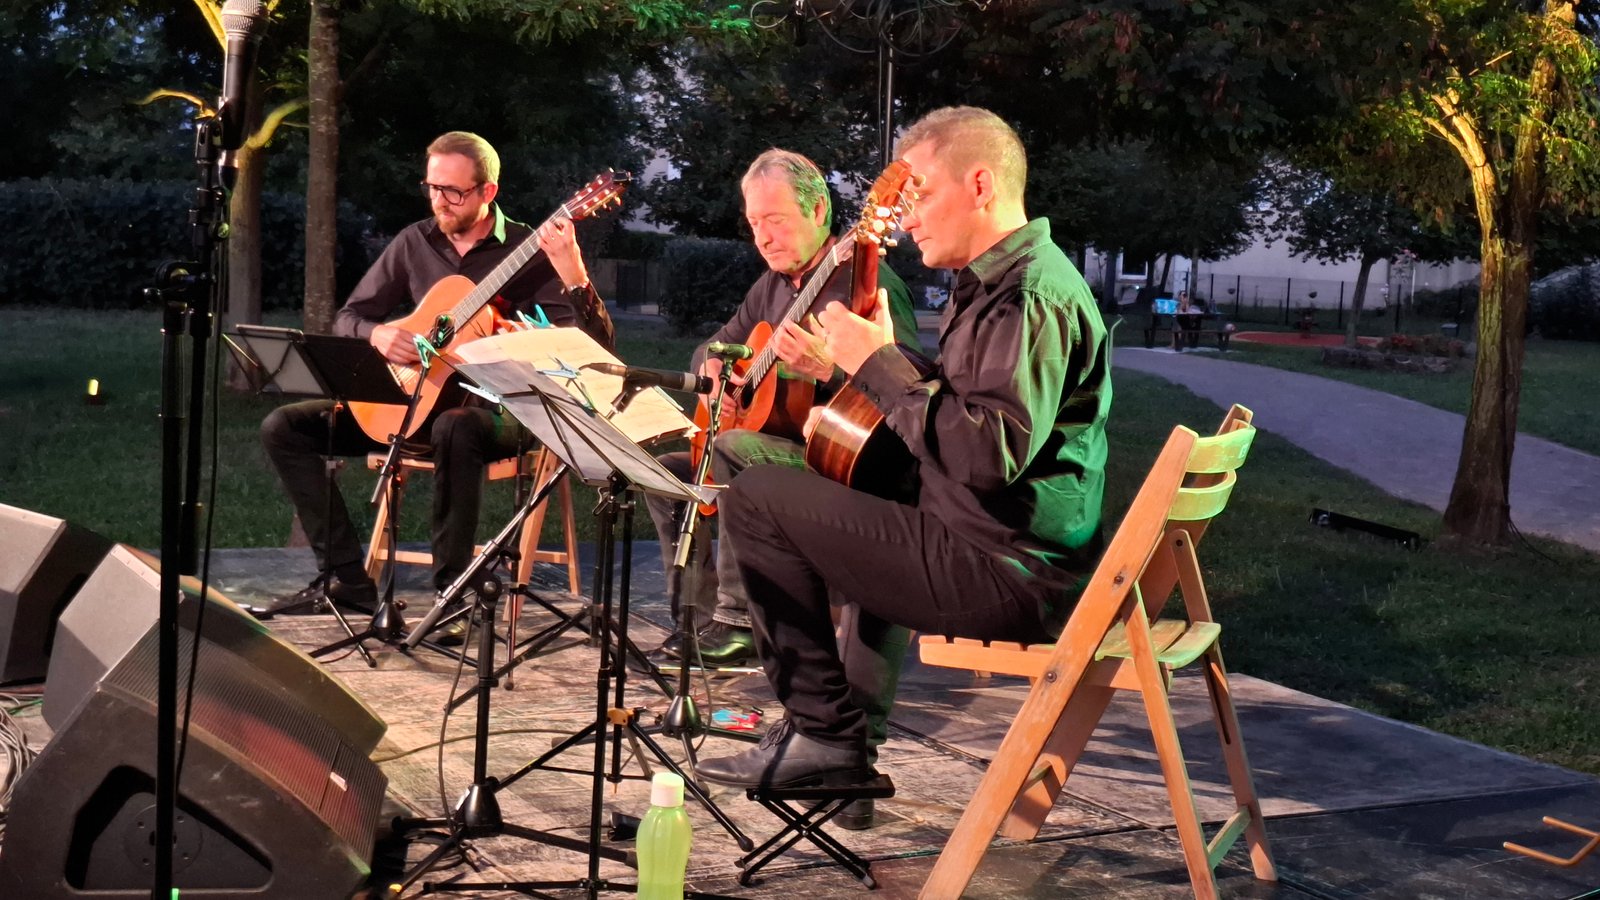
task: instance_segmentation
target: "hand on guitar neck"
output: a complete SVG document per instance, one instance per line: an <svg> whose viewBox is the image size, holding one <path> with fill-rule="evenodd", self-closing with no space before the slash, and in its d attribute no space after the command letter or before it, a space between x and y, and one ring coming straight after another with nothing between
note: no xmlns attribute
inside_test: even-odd
<svg viewBox="0 0 1600 900"><path fill-rule="evenodd" d="M821 329L819 333L835 363L847 373L853 376L870 356L882 347L893 344L895 339L886 291L879 289L872 319L861 318L840 302L829 303L818 318Z"/></svg>

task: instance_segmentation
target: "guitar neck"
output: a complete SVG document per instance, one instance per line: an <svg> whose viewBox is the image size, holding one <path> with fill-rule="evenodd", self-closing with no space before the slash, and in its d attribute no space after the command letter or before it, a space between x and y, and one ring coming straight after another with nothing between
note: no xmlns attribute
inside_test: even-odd
<svg viewBox="0 0 1600 900"><path fill-rule="evenodd" d="M449 315L454 323L465 322L485 307L509 280L537 255L542 252L537 239L538 231L551 222L562 216L575 220L579 217L574 214L564 204L531 233L470 292L450 310Z"/></svg>
<svg viewBox="0 0 1600 900"><path fill-rule="evenodd" d="M841 240L835 243L818 267L814 275L785 313L784 320L799 323L810 308L818 295L840 265L851 258L854 247L853 242ZM759 384L776 362L776 354L771 342L756 357L748 371L748 384Z"/></svg>

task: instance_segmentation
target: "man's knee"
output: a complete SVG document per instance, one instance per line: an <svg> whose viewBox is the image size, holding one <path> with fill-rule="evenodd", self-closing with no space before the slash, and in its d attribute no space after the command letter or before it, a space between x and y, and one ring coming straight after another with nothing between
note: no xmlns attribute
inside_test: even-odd
<svg viewBox="0 0 1600 900"><path fill-rule="evenodd" d="M485 424L475 410L466 408L456 408L444 412L437 417L430 433L430 443L436 458L483 445L486 435Z"/></svg>

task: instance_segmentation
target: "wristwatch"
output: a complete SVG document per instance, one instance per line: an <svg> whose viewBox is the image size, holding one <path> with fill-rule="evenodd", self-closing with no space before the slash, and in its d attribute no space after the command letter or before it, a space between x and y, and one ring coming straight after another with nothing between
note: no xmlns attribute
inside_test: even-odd
<svg viewBox="0 0 1600 900"><path fill-rule="evenodd" d="M587 279L576 285L564 287L564 293L570 295L582 293L586 293L590 290L591 282Z"/></svg>

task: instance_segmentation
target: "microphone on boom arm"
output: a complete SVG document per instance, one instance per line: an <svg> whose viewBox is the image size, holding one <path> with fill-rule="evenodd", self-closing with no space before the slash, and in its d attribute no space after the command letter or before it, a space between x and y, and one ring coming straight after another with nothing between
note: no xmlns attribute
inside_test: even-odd
<svg viewBox="0 0 1600 900"><path fill-rule="evenodd" d="M710 377L690 373L620 365L609 363L591 363L582 367L605 374L623 377L625 388L638 389L658 387L671 391L706 394L713 390L714 382Z"/></svg>
<svg viewBox="0 0 1600 900"><path fill-rule="evenodd" d="M729 360L745 360L754 355L754 350L749 345L737 343L712 342L706 346L707 355Z"/></svg>

